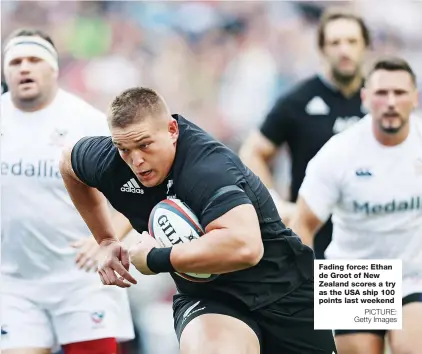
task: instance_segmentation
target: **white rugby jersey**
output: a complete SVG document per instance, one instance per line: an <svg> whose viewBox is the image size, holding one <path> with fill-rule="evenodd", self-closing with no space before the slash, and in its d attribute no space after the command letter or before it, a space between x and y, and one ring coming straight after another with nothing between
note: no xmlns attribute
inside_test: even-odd
<svg viewBox="0 0 422 354"><path fill-rule="evenodd" d="M75 250L70 247L70 243L90 235L90 231L74 207L62 181L59 170L59 161L63 147L74 142L87 135L109 135L106 118L102 113L72 94L59 90L53 102L46 108L39 111L28 113L18 109L12 104L10 92L1 96L1 222L2 243L1 248L1 273L21 278L37 278L59 274L74 268Z"/></svg>
<svg viewBox="0 0 422 354"><path fill-rule="evenodd" d="M405 142L393 147L382 146L374 137L371 124L372 117L368 115L358 123L346 131L331 138L309 163L305 178L299 192L316 216L323 222L331 215L334 227L332 241L325 253L327 259L402 259L404 276L422 275L422 119L413 115L410 120L410 132Z"/></svg>

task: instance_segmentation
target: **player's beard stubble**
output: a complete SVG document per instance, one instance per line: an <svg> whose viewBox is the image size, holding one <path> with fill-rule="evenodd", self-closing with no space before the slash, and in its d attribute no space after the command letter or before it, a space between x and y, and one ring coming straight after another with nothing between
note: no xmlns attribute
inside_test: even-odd
<svg viewBox="0 0 422 354"><path fill-rule="evenodd" d="M384 114L381 119L378 120L378 124L381 131L387 134L392 135L399 133L402 129L405 125L409 122L402 118L403 117L396 112L389 112L385 114ZM388 117L394 117L394 121L390 121L389 122Z"/></svg>
<svg viewBox="0 0 422 354"><path fill-rule="evenodd" d="M347 86L358 76L360 76L360 71L357 67L352 73L345 73L336 68L337 67L332 67L331 72L333 78L335 82L342 86Z"/></svg>

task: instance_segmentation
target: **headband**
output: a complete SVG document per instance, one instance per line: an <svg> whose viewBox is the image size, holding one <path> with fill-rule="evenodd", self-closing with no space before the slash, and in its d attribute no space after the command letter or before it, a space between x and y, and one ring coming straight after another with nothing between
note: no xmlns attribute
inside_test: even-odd
<svg viewBox="0 0 422 354"><path fill-rule="evenodd" d="M5 65L9 65L11 61L17 58L30 57L36 57L41 59L48 63L55 71L58 71L58 56L57 52L53 46L46 40L40 37L36 36L18 36L10 40L5 47L4 54L4 61Z"/></svg>

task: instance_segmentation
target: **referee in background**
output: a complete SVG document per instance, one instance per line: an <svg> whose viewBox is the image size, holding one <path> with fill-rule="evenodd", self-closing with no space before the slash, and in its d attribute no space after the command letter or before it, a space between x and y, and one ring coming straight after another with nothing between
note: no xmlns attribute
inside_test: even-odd
<svg viewBox="0 0 422 354"><path fill-rule="evenodd" d="M288 224L294 210L299 188L304 178L307 164L318 151L333 135L342 131L356 122L365 115L360 98L360 90L363 85L362 66L366 52L371 43L369 31L363 19L355 14L343 11L328 11L321 16L317 35L319 50L324 63L323 67L318 74L302 81L286 94L279 98L268 114L259 130L252 133L244 143L240 150L240 155L243 161L264 183L271 190L284 223ZM285 201L274 191L273 181L269 166L270 162L283 144L287 144L291 158L291 170L290 201ZM331 220L328 220L315 237L314 250L317 259L323 259L325 250L331 241L332 227Z"/></svg>

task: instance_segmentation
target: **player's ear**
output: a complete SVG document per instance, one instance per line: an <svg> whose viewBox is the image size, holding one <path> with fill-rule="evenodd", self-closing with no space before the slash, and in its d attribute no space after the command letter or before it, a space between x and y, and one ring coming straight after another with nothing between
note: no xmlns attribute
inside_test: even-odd
<svg viewBox="0 0 422 354"><path fill-rule="evenodd" d="M416 89L414 95L414 109L416 109L419 105L419 90Z"/></svg>
<svg viewBox="0 0 422 354"><path fill-rule="evenodd" d="M59 74L60 73L56 70L53 70L53 78L56 80L58 80Z"/></svg>
<svg viewBox="0 0 422 354"><path fill-rule="evenodd" d="M177 141L179 134L178 124L176 120L175 119L171 119L168 124L168 131L172 140L175 141Z"/></svg>
<svg viewBox="0 0 422 354"><path fill-rule="evenodd" d="M368 111L369 107L367 102L367 98L368 94L367 93L367 89L364 87L363 87L360 92L360 93L362 104L366 111Z"/></svg>

